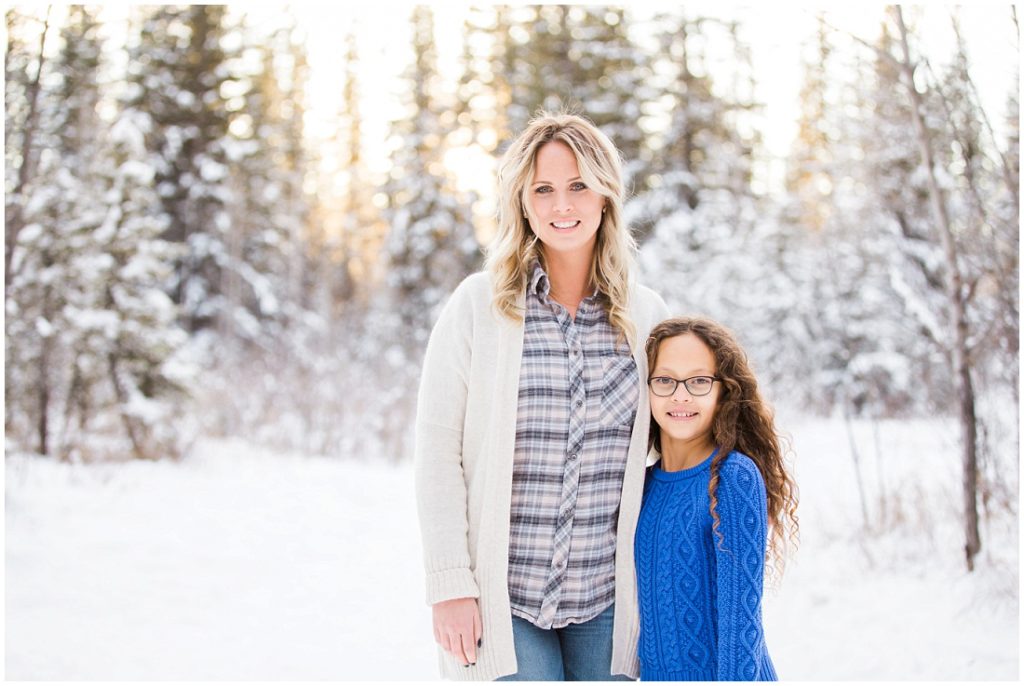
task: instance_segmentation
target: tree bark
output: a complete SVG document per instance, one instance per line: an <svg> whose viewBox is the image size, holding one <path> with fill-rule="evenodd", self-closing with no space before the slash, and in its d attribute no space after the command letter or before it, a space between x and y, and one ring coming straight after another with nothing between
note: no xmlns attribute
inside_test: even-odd
<svg viewBox="0 0 1024 686"><path fill-rule="evenodd" d="M49 369L52 333L42 338L39 362L39 382L37 388L38 418L37 424L38 446L37 450L40 455L49 455L49 422L50 392Z"/></svg>
<svg viewBox="0 0 1024 686"><path fill-rule="evenodd" d="M851 455L853 461L857 487L862 517L863 527L865 532L870 529L870 520L862 473L860 454L856 441L851 413L848 399L844 399L843 404L843 414Z"/></svg>
<svg viewBox="0 0 1024 686"><path fill-rule="evenodd" d="M931 210L939 233L948 272L947 291L953 327L952 363L953 378L956 384L959 416L962 433L962 493L964 513L965 556L968 572L973 570L975 557L981 548L978 520L977 495L977 437L976 402L970 370L968 341L969 327L967 317L963 279L958 260L958 250L951 227L945 202L936 177L934 161L930 142L923 118L923 101L914 83L915 64L911 60L907 32L900 5L891 8L899 29L903 59L899 63L910 100L915 133L922 163L926 169Z"/></svg>
<svg viewBox="0 0 1024 686"><path fill-rule="evenodd" d="M119 409L119 413L126 433L132 446L133 456L137 459L153 459L147 452L144 443L145 433L144 427L139 426L139 422L128 414L125 408L129 401L129 395L121 381L118 360L115 353L110 353L107 360L110 379L114 390Z"/></svg>

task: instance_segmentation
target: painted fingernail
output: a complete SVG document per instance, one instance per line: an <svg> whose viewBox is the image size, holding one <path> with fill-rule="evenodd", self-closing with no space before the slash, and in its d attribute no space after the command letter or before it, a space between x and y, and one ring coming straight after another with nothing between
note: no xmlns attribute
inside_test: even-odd
<svg viewBox="0 0 1024 686"><path fill-rule="evenodd" d="M480 647L482 646L482 638L480 638L479 640L478 638L477 646Z"/></svg>

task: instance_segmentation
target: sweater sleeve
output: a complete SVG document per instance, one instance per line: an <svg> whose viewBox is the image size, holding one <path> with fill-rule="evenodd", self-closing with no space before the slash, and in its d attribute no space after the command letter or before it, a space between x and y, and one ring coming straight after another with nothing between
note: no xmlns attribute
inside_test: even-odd
<svg viewBox="0 0 1024 686"><path fill-rule="evenodd" d="M719 531L724 538L720 544L717 535L713 536L717 563L717 630L718 680L739 681L763 680L770 677L762 672L764 646L761 610L767 529L766 496L762 478L755 464L743 454L733 453L721 464L716 507L720 520Z"/></svg>
<svg viewBox="0 0 1024 686"><path fill-rule="evenodd" d="M644 345L646 337L655 326L671 316L670 311L662 297L656 292L646 286L638 286L637 293L644 304L641 317L637 324L640 329L638 333L641 337L639 344L642 349Z"/></svg>
<svg viewBox="0 0 1024 686"><path fill-rule="evenodd" d="M426 603L430 604L461 597L479 597L479 590L472 571L468 542L467 489L463 467L462 444L471 354L472 311L467 285L464 281L444 307L429 339L423 364L417 403L415 430L415 485L426 576Z"/></svg>

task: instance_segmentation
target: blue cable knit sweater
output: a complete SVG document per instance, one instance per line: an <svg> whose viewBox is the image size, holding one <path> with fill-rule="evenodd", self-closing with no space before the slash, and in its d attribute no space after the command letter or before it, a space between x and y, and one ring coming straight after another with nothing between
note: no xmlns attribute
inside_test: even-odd
<svg viewBox="0 0 1024 686"><path fill-rule="evenodd" d="M748 456L734 451L720 464L716 509L720 518L719 531L724 537L720 545L713 535L708 492L711 458L692 468L673 472L662 471L659 464L649 469L634 543L641 624L639 650L641 680L693 681L718 680L775 681L777 677L765 643L761 617L761 606L767 526L765 487L758 468Z"/></svg>

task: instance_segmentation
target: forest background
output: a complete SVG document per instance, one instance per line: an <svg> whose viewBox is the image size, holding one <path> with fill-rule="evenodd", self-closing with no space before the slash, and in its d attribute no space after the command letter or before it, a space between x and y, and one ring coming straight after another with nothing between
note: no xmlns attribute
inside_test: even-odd
<svg viewBox="0 0 1024 686"><path fill-rule="evenodd" d="M626 209L639 246L639 279L662 294L674 312L712 315L738 332L774 405L795 416L828 418L835 447L850 456L856 530L867 536L936 520L956 521L957 540L941 540L974 570L987 527L1017 522L1019 483L1019 72L1015 7L873 6L855 30L828 11L803 12L798 99L792 104L794 134L780 154L762 83L772 78L754 46L765 29L736 10L567 5L471 6L443 13L425 5L388 6L393 35L374 30L369 8L329 21L336 63L311 69L316 10L256 10L214 5L107 8L18 6L5 12L5 452L72 464L185 461L206 438L234 438L282 452L408 465L421 354L438 310L461 278L481 268L484 247L494 232L494 161L537 108L574 107L597 123L622 150L630 191ZM878 442L880 424L925 420L952 427L956 479L942 508L888 476L914 454L889 454ZM972 56L994 41L1007 59L979 71ZM999 33L971 33L972 12L998 18ZM856 427L875 427L872 450Z"/></svg>

